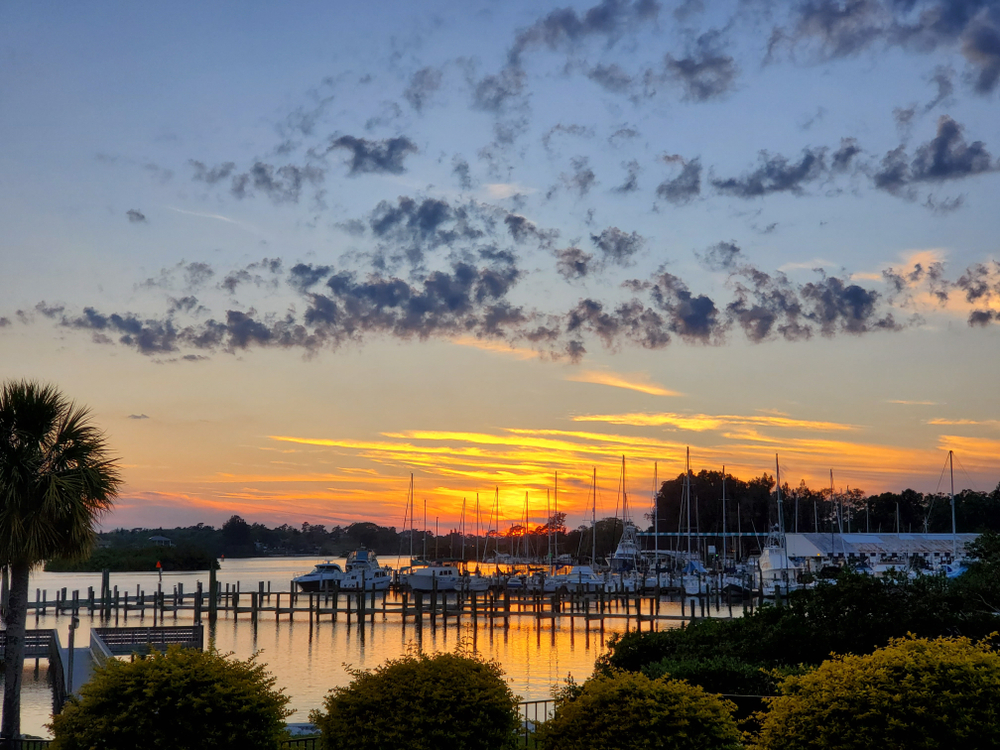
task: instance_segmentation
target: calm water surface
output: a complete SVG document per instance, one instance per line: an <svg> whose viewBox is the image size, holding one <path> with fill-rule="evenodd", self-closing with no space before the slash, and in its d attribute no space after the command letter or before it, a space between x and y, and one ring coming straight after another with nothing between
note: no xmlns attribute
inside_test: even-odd
<svg viewBox="0 0 1000 750"><path fill-rule="evenodd" d="M580 682L591 674L595 659L604 652L611 633L625 629L625 620L608 621L604 632L592 627L588 634L581 617L574 628L567 617L557 622L512 617L507 629L499 619L492 629L486 620L474 627L464 617L461 627L402 624L397 617L385 620L377 613L374 623L348 625L342 613L336 623L325 620L311 628L305 614L289 624L286 616L276 623L273 613L262 613L256 627L244 613L239 620L221 613L214 629L207 629L207 641L218 649L244 659L257 652L291 700L290 707L297 710L289 721L307 721L309 710L321 707L323 698L331 688L348 684L351 680L343 665L370 669L415 647L427 652L453 651L464 638L483 656L500 662L514 692L524 700L547 698L570 674ZM288 592L291 578L309 571L321 559L297 557L225 560L217 576L222 588L239 584L242 592L256 591L261 580L274 591ZM37 671L33 658L25 661L22 719L23 732L50 737L45 725L51 720L51 693L47 681L47 660L41 660ZM50 602L60 588L79 591L85 601L88 585L100 592L100 573L50 573L34 572L28 597L34 602L36 588L47 590ZM160 582L156 573L112 573L111 584L134 597L137 587L150 594ZM163 573L162 588L169 595L180 582L186 593L195 591L199 580L208 590L208 573ZM67 641L69 615L55 616L50 612L44 617L28 616L28 628L57 628L65 645ZM89 628L102 626L98 618L83 614L76 637L77 645L89 644ZM127 620L119 614L117 626L146 626L154 624L150 613L143 619L131 612ZM190 625L193 613L184 611L176 619L168 612L163 625ZM680 614L680 604L663 602L661 612ZM400 560L384 557L381 562L396 566Z"/></svg>

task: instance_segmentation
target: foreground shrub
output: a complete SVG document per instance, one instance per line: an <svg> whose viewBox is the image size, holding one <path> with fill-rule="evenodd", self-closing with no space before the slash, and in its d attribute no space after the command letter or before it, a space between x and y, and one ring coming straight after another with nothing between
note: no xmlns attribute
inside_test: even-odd
<svg viewBox="0 0 1000 750"><path fill-rule="evenodd" d="M519 721L518 702L506 682L499 664L460 652L453 654L411 654L386 662L373 670L349 670L354 678L350 686L334 688L324 700L325 711L312 711L309 719L321 729L323 748L333 750L500 750L513 746Z"/></svg>
<svg viewBox="0 0 1000 750"><path fill-rule="evenodd" d="M867 656L839 656L827 661L806 675L785 677L781 689L784 695L772 699L754 748L761 750L816 748L903 750L930 750L942 747L975 750L1000 747L1000 656L985 644L976 644L965 638L943 638L932 640L910 638L897 640Z"/></svg>
<svg viewBox="0 0 1000 750"><path fill-rule="evenodd" d="M653 680L641 674L621 672L613 674L597 674L579 687L571 686L558 695L555 716L541 728L542 747L548 750L631 750L640 748L654 750L734 750L740 747L740 734L730 712L733 706L720 698L688 683L663 677Z"/></svg>
<svg viewBox="0 0 1000 750"><path fill-rule="evenodd" d="M768 668L764 665L747 662L733 656L717 656L708 658L666 658L643 667L641 672L652 679L666 676L678 680L683 680L701 687L710 692L717 693L760 696L776 694L779 680L776 671Z"/></svg>
<svg viewBox="0 0 1000 750"><path fill-rule="evenodd" d="M79 698L71 697L61 713L55 716L51 725L54 737L51 750L136 750L176 750L180 748L208 748L227 750L276 748L285 733L288 697L274 689L275 679L252 657L243 662L215 652L171 646L165 653L155 652L132 663L111 658L106 665L95 669L90 681L81 688Z"/></svg>

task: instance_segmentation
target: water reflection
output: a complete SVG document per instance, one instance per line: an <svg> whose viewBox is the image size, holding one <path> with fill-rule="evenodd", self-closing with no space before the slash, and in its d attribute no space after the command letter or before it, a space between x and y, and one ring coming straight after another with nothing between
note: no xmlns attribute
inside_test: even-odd
<svg viewBox="0 0 1000 750"><path fill-rule="evenodd" d="M296 710L293 721L306 721L310 710L320 708L329 689L348 684L351 678L344 665L367 670L416 648L426 652L451 651L463 641L484 657L500 662L514 692L526 700L545 698L570 675L581 681L590 675L595 659L606 650L607 640L613 632L636 627L635 620L608 620L603 627L582 617L538 618L527 614L504 619L462 617L460 625L449 615L446 627L439 616L436 624L401 621L398 615L385 617L380 613L360 624L340 613L336 622L326 613L315 623L303 612L291 622L286 614L262 613L255 624L245 612L238 617L220 610L218 622L206 631L206 644L244 659L256 652L291 698L290 707ZM273 592L288 591L292 576L310 570L315 560L302 558L262 558L225 562L218 576L223 591L227 584L244 592L258 591L258 581ZM44 726L50 720L51 692L46 681L47 661L43 659L37 673L32 659L26 662L22 725L25 732L49 736ZM112 574L111 583L134 596L136 591L153 592L161 585L169 604L174 588L179 582L187 593L195 591L199 580L208 589L208 575L203 573L164 574L161 581L156 574ZM100 590L100 574L38 573L34 573L29 596L34 600L36 588L46 590L50 603L58 589L79 590L81 600L86 601L88 585ZM55 615L50 607L45 616L28 616L29 627L56 628L66 643L69 615ZM155 624L153 614L132 612L111 618L111 625L138 626ZM101 626L100 618L83 612L77 638L79 645L89 642L89 628ZM193 612L167 613L163 625L188 625L193 621ZM680 604L664 602L662 612L680 614ZM661 629L673 624L659 623Z"/></svg>

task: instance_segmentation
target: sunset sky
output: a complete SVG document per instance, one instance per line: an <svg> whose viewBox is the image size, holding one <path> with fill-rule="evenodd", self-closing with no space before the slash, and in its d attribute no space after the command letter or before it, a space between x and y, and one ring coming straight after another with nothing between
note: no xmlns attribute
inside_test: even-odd
<svg viewBox="0 0 1000 750"><path fill-rule="evenodd" d="M465 2L3 3L0 21L0 378L41 378L90 408L124 466L127 484L105 527L219 524L235 512L252 522L345 524L360 519L401 526L411 471L417 498L443 526L456 523L463 501L490 506L497 486L507 522L522 513L527 491L532 521L541 521L558 470L560 505L573 525L583 522L592 470L598 468L598 515L614 514L623 454L635 516L648 508L655 461L660 479L680 473L688 445L694 470L722 468L746 478L772 472L779 453L784 481L842 488L944 490L941 474L948 449L956 451L956 484L989 492L1000 482L997 388L1000 359L1000 4L996 0L594 1L572 4Z"/></svg>

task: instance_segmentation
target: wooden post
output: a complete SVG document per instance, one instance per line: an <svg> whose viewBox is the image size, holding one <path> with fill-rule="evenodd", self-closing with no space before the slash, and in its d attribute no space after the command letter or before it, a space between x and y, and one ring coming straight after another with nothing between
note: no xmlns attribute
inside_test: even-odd
<svg viewBox="0 0 1000 750"><path fill-rule="evenodd" d="M258 602L259 592L251 592L251 621L256 625L258 618Z"/></svg>
<svg viewBox="0 0 1000 750"><path fill-rule="evenodd" d="M202 619L202 608L203 586L202 581L197 581L196 596L194 604L194 622L200 624Z"/></svg>
<svg viewBox="0 0 1000 750"><path fill-rule="evenodd" d="M210 565L209 578L209 622L211 626L216 622L218 606L218 583L214 562Z"/></svg>

